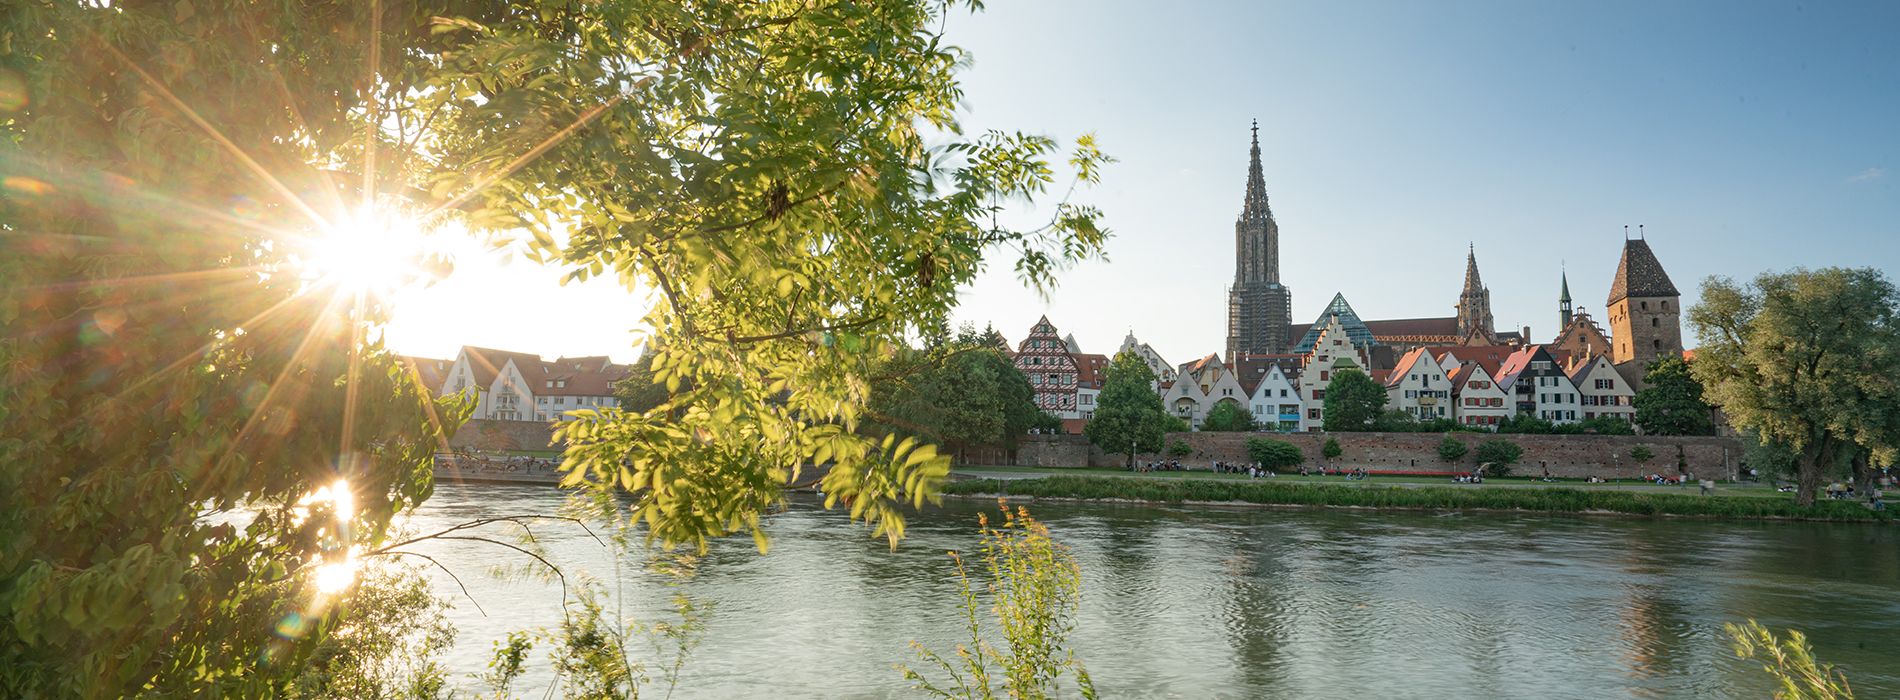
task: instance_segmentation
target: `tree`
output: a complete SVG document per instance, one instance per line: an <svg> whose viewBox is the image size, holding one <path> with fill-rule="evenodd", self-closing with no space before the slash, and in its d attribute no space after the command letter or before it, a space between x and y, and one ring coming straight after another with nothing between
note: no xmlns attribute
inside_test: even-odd
<svg viewBox="0 0 1900 700"><path fill-rule="evenodd" d="M1153 389L1154 375L1144 362L1132 353L1123 352L1116 355L1105 370L1104 385L1098 398L1096 412L1084 428L1084 433L1092 444L1109 454L1127 454L1127 463L1132 467L1135 454L1141 452L1157 452L1162 448L1164 416L1161 399Z"/></svg>
<svg viewBox="0 0 1900 700"><path fill-rule="evenodd" d="M1466 456L1469 451L1468 445L1454 437L1447 435L1440 443L1437 449L1438 457L1444 462L1450 464L1456 464Z"/></svg>
<svg viewBox="0 0 1900 700"><path fill-rule="evenodd" d="M896 352L880 371L873 376L873 395L866 414L878 424L882 432L917 436L936 442L956 454L975 447L1012 448L1032 427L1061 429L1059 418L1052 426L1038 418L1043 415L1034 403L1034 389L1012 361L990 346L969 326L955 337L926 350L903 349Z"/></svg>
<svg viewBox="0 0 1900 700"><path fill-rule="evenodd" d="M1343 450L1337 440L1329 437L1322 446L1322 456L1327 460L1329 464L1343 454Z"/></svg>
<svg viewBox="0 0 1900 700"><path fill-rule="evenodd" d="M1327 431L1364 431L1372 429L1382 412L1388 399L1385 389L1360 370L1346 366L1334 372L1326 389L1326 395L1323 401L1323 429Z"/></svg>
<svg viewBox="0 0 1900 700"><path fill-rule="evenodd" d="M1520 413L1506 418L1498 423L1497 433L1538 434L1551 434L1556 432L1557 426L1550 421L1535 416L1528 413Z"/></svg>
<svg viewBox="0 0 1900 700"><path fill-rule="evenodd" d="M1246 444L1249 457L1263 468L1272 471L1278 471L1295 467L1304 462L1304 454L1298 447L1289 442L1282 440L1262 438L1250 438Z"/></svg>
<svg viewBox="0 0 1900 700"><path fill-rule="evenodd" d="M1165 414L1162 423L1164 433L1178 433L1189 432L1191 428L1183 418L1170 414Z"/></svg>
<svg viewBox="0 0 1900 700"><path fill-rule="evenodd" d="M33 697L271 695L305 670L348 596L356 559L383 550L390 521L431 493L430 456L467 413L459 402L435 399L372 338L387 314L374 273L412 258L394 221L460 225L583 279L604 274L656 300L645 319L654 377L670 398L645 414L607 407L564 423L566 484L627 491L627 511L657 542L693 545L757 528L805 464L829 465L822 489L880 536L902 535L901 505L922 505L947 473L947 457L911 439L878 439L860 431L876 365L890 349L941 321L990 255L1010 250L1019 279L1045 290L1063 265L1097 256L1106 237L1094 209L1059 199L1042 225L1002 226L1006 206L1096 180L1108 159L1084 136L1058 177L1055 140L1017 133L961 134L956 70L967 58L939 33L949 2L788 4L605 0L587 3L259 3L208 0L178 4L16 3L0 14L0 63L32 99L0 115L0 156L7 164L7 195L0 203L0 367L32 369L0 375L0 596L0 694ZM208 516L242 507L257 517L242 528ZM309 625L272 636L292 610ZM325 253L343 244L361 253L348 260Z"/></svg>
<svg viewBox="0 0 1900 700"><path fill-rule="evenodd" d="M1052 434L1061 432L1064 427L1063 420L1059 417L1046 411L1038 410L1031 418L1029 428L1044 434Z"/></svg>
<svg viewBox="0 0 1900 700"><path fill-rule="evenodd" d="M1663 356L1651 362L1646 369L1645 382L1648 386L1637 393L1633 400L1636 424L1648 435L1712 435L1716 432L1711 418L1712 409L1703 399L1704 391L1703 386L1690 370L1689 363L1681 357Z"/></svg>
<svg viewBox="0 0 1900 700"><path fill-rule="evenodd" d="M1202 421L1202 430L1216 432L1244 432L1253 431L1255 424L1252 415L1241 403L1230 401L1223 401L1216 404Z"/></svg>
<svg viewBox="0 0 1900 700"><path fill-rule="evenodd" d="M1516 463L1522 457L1522 447L1507 439L1491 439L1480 443L1474 454L1475 461L1491 476L1506 476L1510 471L1510 466Z"/></svg>
<svg viewBox="0 0 1900 700"><path fill-rule="evenodd" d="M1655 456L1653 451L1648 445L1637 445L1632 447L1629 453L1630 458L1640 464L1646 463Z"/></svg>
<svg viewBox="0 0 1900 700"><path fill-rule="evenodd" d="M1762 274L1746 287L1716 276L1703 282L1702 301L1690 310L1689 321L1704 342L1689 370L1734 425L1757 436L1758 441L1784 444L1797 454L1797 503L1811 505L1826 474L1856 449L1865 449L1882 463L1891 463L1900 434L1900 381L1893 369L1900 356L1900 293L1878 270L1829 268Z"/></svg>

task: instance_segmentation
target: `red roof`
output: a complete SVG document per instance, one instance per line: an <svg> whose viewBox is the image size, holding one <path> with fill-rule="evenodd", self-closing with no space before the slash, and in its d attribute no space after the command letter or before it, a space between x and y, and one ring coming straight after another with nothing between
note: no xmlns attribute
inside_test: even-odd
<svg viewBox="0 0 1900 700"><path fill-rule="evenodd" d="M1063 432L1070 434L1082 434L1085 427L1088 421L1085 419L1076 418L1072 419L1062 419Z"/></svg>
<svg viewBox="0 0 1900 700"><path fill-rule="evenodd" d="M1486 372L1495 377L1506 358L1516 351L1516 347L1504 345L1491 345L1487 346L1451 346L1431 347L1426 350L1444 365L1443 357L1449 355L1457 359L1460 363L1475 362L1485 368Z"/></svg>
<svg viewBox="0 0 1900 700"><path fill-rule="evenodd" d="M1397 383L1397 378L1405 376L1416 363L1428 353L1427 348L1419 347L1408 352L1398 360L1393 369L1389 370L1385 379L1381 383L1389 387ZM1374 371L1375 379L1379 371Z"/></svg>
<svg viewBox="0 0 1900 700"><path fill-rule="evenodd" d="M1364 321L1366 328L1372 332L1375 338L1424 337L1431 336L1457 338L1457 320L1454 316L1441 318L1426 318L1379 320Z"/></svg>
<svg viewBox="0 0 1900 700"><path fill-rule="evenodd" d="M441 391L447 371L453 364L453 360L447 360L408 356L399 356L398 360L405 367L414 371L418 377L421 384L433 394Z"/></svg>
<svg viewBox="0 0 1900 700"><path fill-rule="evenodd" d="M613 364L607 356L592 356L548 361L532 354L465 346L464 350L476 380L476 386L485 388L491 385L502 367L512 360L528 385L526 389L535 395L558 396L608 396L613 394L612 385L631 373L631 366Z"/></svg>
<svg viewBox="0 0 1900 700"><path fill-rule="evenodd" d="M543 361L538 355L470 346L464 346L463 351L468 357L471 370L474 375L474 385L485 389L492 385L502 368L512 359L525 376L529 368L538 367Z"/></svg>
<svg viewBox="0 0 1900 700"><path fill-rule="evenodd" d="M1077 381L1079 387L1092 388L1101 388L1105 379L1105 373L1110 361L1109 357L1099 354L1074 354L1077 367Z"/></svg>

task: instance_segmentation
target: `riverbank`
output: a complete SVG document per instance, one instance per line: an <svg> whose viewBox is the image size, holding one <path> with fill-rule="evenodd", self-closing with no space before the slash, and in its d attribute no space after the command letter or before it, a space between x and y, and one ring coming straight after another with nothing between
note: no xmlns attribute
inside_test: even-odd
<svg viewBox="0 0 1900 700"><path fill-rule="evenodd" d="M1790 498L1773 498L1620 492L1575 488L1499 489L1471 486L1386 486L1191 479L1144 479L1101 477L1052 476L1018 480L980 479L953 482L944 486L943 495L966 497L1026 497L1046 499L1117 501L1172 504L1191 503L1425 510L1516 511L1563 513L1606 513L1646 516L1671 516L1720 519L1849 522L1892 522L1892 511L1874 511L1856 502L1822 501L1803 509Z"/></svg>

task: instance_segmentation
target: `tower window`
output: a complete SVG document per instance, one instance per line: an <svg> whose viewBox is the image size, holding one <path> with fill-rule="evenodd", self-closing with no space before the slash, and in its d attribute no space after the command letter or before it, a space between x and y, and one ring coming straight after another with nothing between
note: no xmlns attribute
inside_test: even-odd
<svg viewBox="0 0 1900 700"><path fill-rule="evenodd" d="M1659 327L1659 317L1652 317L1652 327Z"/></svg>
<svg viewBox="0 0 1900 700"><path fill-rule="evenodd" d="M1660 339L1653 339L1652 341L1654 349L1661 350L1661 343Z"/></svg>
<svg viewBox="0 0 1900 700"><path fill-rule="evenodd" d="M1644 302L1640 302L1640 308L1643 310L1648 310L1648 306L1646 301L1642 301Z"/></svg>

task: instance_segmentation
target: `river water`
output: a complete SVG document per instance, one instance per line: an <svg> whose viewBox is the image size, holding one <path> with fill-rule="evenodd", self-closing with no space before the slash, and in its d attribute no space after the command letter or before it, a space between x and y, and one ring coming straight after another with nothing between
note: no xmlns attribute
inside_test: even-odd
<svg viewBox="0 0 1900 700"><path fill-rule="evenodd" d="M1072 645L1107 698L1475 698L1768 697L1767 677L1732 653L1720 624L1752 617L1774 628L1797 627L1809 633L1820 657L1844 667L1862 698L1900 697L1900 529L1891 526L1713 522L1584 517L1202 508L1042 503L1032 510L1077 555L1084 592ZM892 665L913 660L911 641L949 652L961 635L954 569L944 551L975 547L977 514L995 503L956 500L910 519L909 536L895 552L839 512L824 511L814 499L795 499L789 511L769 518L770 553L761 557L748 537L717 542L683 591L711 609L704 636L678 679L673 698L917 698ZM528 560L505 549L476 542L435 542L422 549L457 568L484 616L445 575L431 573L460 631L450 662L457 685L472 688L493 643L509 631L559 624L562 591L557 583L484 574L492 566L520 566ZM484 516L555 512L563 495L550 487L442 484L408 526L424 532ZM556 564L613 581L614 557L578 527L548 524L535 532ZM619 604L634 617L663 621L674 590L633 555L623 561ZM540 698L553 680L544 660L513 691ZM645 689L646 697L666 696L662 683Z"/></svg>

